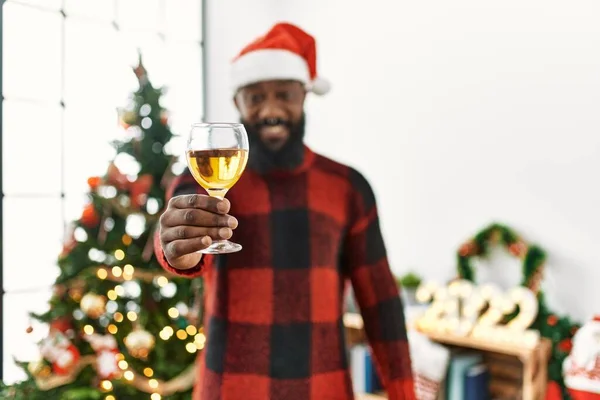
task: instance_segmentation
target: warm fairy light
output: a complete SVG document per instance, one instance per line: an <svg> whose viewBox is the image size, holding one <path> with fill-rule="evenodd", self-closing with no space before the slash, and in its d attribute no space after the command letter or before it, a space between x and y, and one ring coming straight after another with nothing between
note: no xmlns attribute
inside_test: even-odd
<svg viewBox="0 0 600 400"><path fill-rule="evenodd" d="M107 269L101 268L97 270L97 275L99 279L106 279L108 275L108 274L106 270Z"/></svg>
<svg viewBox="0 0 600 400"><path fill-rule="evenodd" d="M124 372L124 376L126 380L131 381L134 379L134 373L131 371L129 370Z"/></svg>
<svg viewBox="0 0 600 400"><path fill-rule="evenodd" d="M160 338L166 341L167 340L173 335L174 331L172 327L168 326L167 326L163 328L159 333Z"/></svg>
<svg viewBox="0 0 600 400"><path fill-rule="evenodd" d="M153 393L150 398L152 399L150 400L161 400L161 395L157 393Z"/></svg>
<svg viewBox="0 0 600 400"><path fill-rule="evenodd" d="M202 350L204 347L204 343L199 343L201 342L194 341L193 343L197 349L198 350Z"/></svg>
<svg viewBox="0 0 600 400"><path fill-rule="evenodd" d="M163 340L165 341L169 339L170 337L170 335L169 334L164 331L166 330L161 330L159 333L159 337Z"/></svg>
<svg viewBox="0 0 600 400"><path fill-rule="evenodd" d="M173 319L178 317L179 315L179 311L175 308L173 307L168 310L168 315Z"/></svg>
<svg viewBox="0 0 600 400"><path fill-rule="evenodd" d="M123 267L123 278L125 278L125 280L131 280L132 277L133 279L133 274L135 270L131 264L128 264Z"/></svg>
<svg viewBox="0 0 600 400"><path fill-rule="evenodd" d="M116 277L120 277L122 273L122 269L118 266L114 266L112 269L112 274Z"/></svg>
<svg viewBox="0 0 600 400"><path fill-rule="evenodd" d="M198 350L196 345L193 343L187 343L186 346L186 350L190 353L194 353Z"/></svg>
<svg viewBox="0 0 600 400"><path fill-rule="evenodd" d="M127 361L123 360L120 360L118 363L119 368L123 369L121 370L125 370L128 368L128 364Z"/></svg>
<svg viewBox="0 0 600 400"><path fill-rule="evenodd" d="M111 300L116 300L118 296L117 295L116 291L111 289L107 293L107 297Z"/></svg>
<svg viewBox="0 0 600 400"><path fill-rule="evenodd" d="M124 251L120 249L119 249L115 251L115 258L120 261L124 259L125 255Z"/></svg>
<svg viewBox="0 0 600 400"><path fill-rule="evenodd" d="M90 335L92 335L94 332L94 328L90 325L86 325L85 324L84 329L85 334Z"/></svg>
<svg viewBox="0 0 600 400"><path fill-rule="evenodd" d="M102 389L108 391L112 390L113 385L112 384L110 381L106 380L103 380L101 384Z"/></svg>
<svg viewBox="0 0 600 400"><path fill-rule="evenodd" d="M132 243L132 239L129 235L125 234L122 237L122 241L124 245L128 246Z"/></svg>
<svg viewBox="0 0 600 400"><path fill-rule="evenodd" d="M122 353L117 353L115 357L118 361L124 360L125 358L124 354Z"/></svg>
<svg viewBox="0 0 600 400"><path fill-rule="evenodd" d="M125 292L125 289L120 285L116 285L114 289L118 296L124 296Z"/></svg>
<svg viewBox="0 0 600 400"><path fill-rule="evenodd" d="M152 377L154 372L151 367L146 367L143 372L144 372L144 375L150 378L151 377Z"/></svg>
<svg viewBox="0 0 600 400"><path fill-rule="evenodd" d="M163 287L167 285L168 284L168 280L165 276L161 276L157 278L157 283L159 287Z"/></svg>
<svg viewBox="0 0 600 400"><path fill-rule="evenodd" d="M123 318L123 314L119 312L116 312L114 315L114 320L117 322L122 322L124 317Z"/></svg>
<svg viewBox="0 0 600 400"><path fill-rule="evenodd" d="M197 331L197 328L195 326L191 325L190 325L186 327L186 332L191 336L192 336L196 335Z"/></svg>
<svg viewBox="0 0 600 400"><path fill-rule="evenodd" d="M135 312L131 311L130 310L127 314L127 318L131 321L136 321L137 319L137 314Z"/></svg>
<svg viewBox="0 0 600 400"><path fill-rule="evenodd" d="M150 379L148 382L149 386L154 389L156 389L158 386L158 381L155 379Z"/></svg>
<svg viewBox="0 0 600 400"><path fill-rule="evenodd" d="M204 334L202 333L198 333L195 337L195 341L198 343L205 344L206 340L206 338Z"/></svg>
<svg viewBox="0 0 600 400"><path fill-rule="evenodd" d="M115 334L118 332L118 329L116 325L112 324L110 324L107 329L109 333L114 335Z"/></svg>
<svg viewBox="0 0 600 400"><path fill-rule="evenodd" d="M105 398L105 400L116 400L114 396L112 395L107 395Z"/></svg>
<svg viewBox="0 0 600 400"><path fill-rule="evenodd" d="M188 336L187 332L185 330L181 329L177 331L176 336L181 340L185 340Z"/></svg>

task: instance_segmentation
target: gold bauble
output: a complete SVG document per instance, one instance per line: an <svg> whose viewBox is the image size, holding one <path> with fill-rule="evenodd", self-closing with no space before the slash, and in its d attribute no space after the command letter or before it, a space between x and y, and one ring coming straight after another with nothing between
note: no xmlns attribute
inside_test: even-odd
<svg viewBox="0 0 600 400"><path fill-rule="evenodd" d="M91 318L96 319L105 313L106 307L106 297L93 293L86 293L81 299L80 303L80 307L85 314Z"/></svg>
<svg viewBox="0 0 600 400"><path fill-rule="evenodd" d="M37 360L35 360L28 363L27 368L30 373L35 377L39 376L43 369L45 365L44 361L41 359Z"/></svg>
<svg viewBox="0 0 600 400"><path fill-rule="evenodd" d="M147 331L140 329L135 329L124 338L124 343L127 348L129 353L134 357L142 359L146 359L155 344L155 339L153 335Z"/></svg>

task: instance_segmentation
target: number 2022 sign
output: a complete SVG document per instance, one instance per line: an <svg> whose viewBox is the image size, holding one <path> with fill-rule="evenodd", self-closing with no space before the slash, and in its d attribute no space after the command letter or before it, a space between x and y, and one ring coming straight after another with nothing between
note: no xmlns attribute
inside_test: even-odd
<svg viewBox="0 0 600 400"><path fill-rule="evenodd" d="M538 330L528 329L534 321L538 312L538 302L536 296L530 289L520 286L504 292L495 284L474 285L471 281L458 279L445 286L432 282L423 283L417 290L416 295L417 301L421 303L429 303L429 307L416 322L416 328L422 332L436 334L448 334L499 343L504 343L520 347L531 348L535 347L541 338ZM510 316L517 315L505 322Z"/></svg>

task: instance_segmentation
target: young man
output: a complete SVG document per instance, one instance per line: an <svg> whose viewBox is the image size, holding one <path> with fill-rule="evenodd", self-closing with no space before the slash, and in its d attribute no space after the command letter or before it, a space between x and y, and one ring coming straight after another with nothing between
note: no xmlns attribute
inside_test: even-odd
<svg viewBox="0 0 600 400"><path fill-rule="evenodd" d="M304 143L304 100L308 92L323 94L329 89L327 83L316 75L315 40L296 26L282 23L276 25L265 35L248 45L233 62L232 75L235 91L234 100L249 135L250 151L247 169L223 201L207 197L188 172L179 177L169 192L169 205L160 220L160 229L155 248L165 270L184 276L205 276L207 344L199 359L199 373L193 398L197 400L349 400L354 399L346 355L343 321L343 301L346 282L351 283L364 320L366 333L374 353L377 367L390 400L415 399L403 309L396 284L389 267L379 224L375 198L369 183L356 170L314 153ZM225 255L201 255L195 252L208 246L215 239L229 239L235 230L235 242L243 246L242 251Z"/></svg>

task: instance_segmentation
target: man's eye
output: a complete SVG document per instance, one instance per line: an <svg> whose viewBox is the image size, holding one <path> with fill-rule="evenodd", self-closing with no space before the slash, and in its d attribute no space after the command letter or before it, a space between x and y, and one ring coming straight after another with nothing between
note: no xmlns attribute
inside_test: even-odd
<svg viewBox="0 0 600 400"><path fill-rule="evenodd" d="M249 102L252 104L257 104L261 102L264 97L262 94L251 94L249 98Z"/></svg>
<svg viewBox="0 0 600 400"><path fill-rule="evenodd" d="M283 91L278 93L278 97L282 100L287 101L292 100L294 97L293 93L290 91Z"/></svg>

